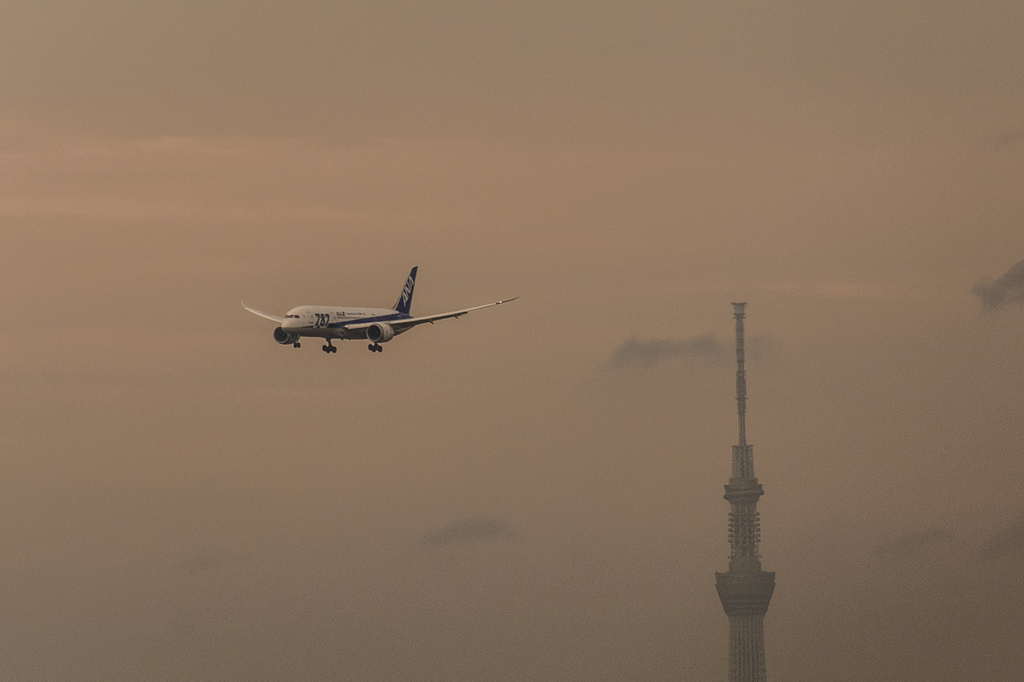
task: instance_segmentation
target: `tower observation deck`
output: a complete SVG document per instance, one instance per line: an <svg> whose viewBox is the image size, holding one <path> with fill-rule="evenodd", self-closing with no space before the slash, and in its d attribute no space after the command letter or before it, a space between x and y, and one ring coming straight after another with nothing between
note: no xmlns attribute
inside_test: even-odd
<svg viewBox="0 0 1024 682"><path fill-rule="evenodd" d="M764 491L754 474L753 446L746 442L745 418L746 406L746 385L744 361L744 323L746 303L733 303L736 322L736 346L737 368L736 380L739 429L739 444L732 447L732 474L725 488L725 499L730 503L729 526L729 540L731 548L728 572L716 574L716 587L729 622L729 682L767 682L763 623L775 585L775 573L762 570L759 548L760 536L760 521L756 506Z"/></svg>

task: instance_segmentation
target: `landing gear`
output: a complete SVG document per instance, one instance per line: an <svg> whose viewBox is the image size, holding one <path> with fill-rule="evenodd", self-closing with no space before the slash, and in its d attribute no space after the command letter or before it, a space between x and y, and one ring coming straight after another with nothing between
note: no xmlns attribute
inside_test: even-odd
<svg viewBox="0 0 1024 682"><path fill-rule="evenodd" d="M321 347L323 351L328 354L337 352L337 348L333 346L331 341L329 339L325 345Z"/></svg>
<svg viewBox="0 0 1024 682"><path fill-rule="evenodd" d="M381 345L376 343L375 343L368 345L368 349L372 352L382 352L383 349Z"/></svg>
<svg viewBox="0 0 1024 682"><path fill-rule="evenodd" d="M296 348L300 348L301 346L300 342L297 341L293 343L293 347Z"/></svg>

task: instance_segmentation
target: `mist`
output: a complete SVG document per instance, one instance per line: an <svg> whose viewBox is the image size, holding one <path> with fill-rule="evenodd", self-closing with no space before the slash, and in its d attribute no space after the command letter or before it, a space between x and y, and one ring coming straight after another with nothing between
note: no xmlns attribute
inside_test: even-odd
<svg viewBox="0 0 1024 682"><path fill-rule="evenodd" d="M771 680L1016 681L1024 664L1021 532L1024 214L1024 149L1017 138L1024 101L1024 4L1007 2L729 3L350 2L154 3L13 1L0 6L0 435L0 678L22 680L726 680L728 627L713 581L728 566L728 503L722 499L737 435L732 301L747 301L747 438L755 445L764 568L778 575L765 626ZM392 306L411 267L420 266L412 314L440 313L518 296L515 302L417 328L369 354L364 343L339 343L336 354L275 344L272 323L244 311L241 302L277 316L298 305Z"/></svg>

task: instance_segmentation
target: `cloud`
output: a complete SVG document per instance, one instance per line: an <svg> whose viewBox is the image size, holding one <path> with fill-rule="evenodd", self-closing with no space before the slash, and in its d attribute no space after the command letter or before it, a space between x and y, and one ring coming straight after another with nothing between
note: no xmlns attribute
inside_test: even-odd
<svg viewBox="0 0 1024 682"><path fill-rule="evenodd" d="M218 570L227 564L241 560L241 557L226 551L220 552L199 551L184 561L179 564L180 568L190 575L197 575Z"/></svg>
<svg viewBox="0 0 1024 682"><path fill-rule="evenodd" d="M997 136L994 141L995 146L1004 147L1012 146L1024 136L1024 127L1006 131Z"/></svg>
<svg viewBox="0 0 1024 682"><path fill-rule="evenodd" d="M509 525L501 518L482 516L474 516L449 524L428 534L424 540L424 544L428 547L436 548L456 544L475 544L483 541L498 540L506 540L514 538L515 534Z"/></svg>
<svg viewBox="0 0 1024 682"><path fill-rule="evenodd" d="M988 545L980 552L983 559L998 559L1013 555L1024 558L1024 516L1012 526L995 533L990 539Z"/></svg>
<svg viewBox="0 0 1024 682"><path fill-rule="evenodd" d="M677 340L671 339L642 341L634 337L629 339L614 350L609 361L610 366L617 369L648 370L666 361L681 358L711 363L720 361L723 357L723 348L714 335L708 334L686 340Z"/></svg>
<svg viewBox="0 0 1024 682"><path fill-rule="evenodd" d="M459 181L446 180L433 170L444 165L451 175L478 177L494 156L513 152L504 146L459 138L430 138L374 139L351 144L299 137L210 136L163 136L126 139L72 133L61 129L0 117L0 218L64 216L118 220L211 220L244 223L271 220L366 224L381 220L452 220L451 211L437 197L452 196ZM410 188L416 197L403 204L375 202L381 184ZM428 190L423 190L424 176L435 184Z"/></svg>
<svg viewBox="0 0 1024 682"><path fill-rule="evenodd" d="M931 547L951 544L954 539L954 534L946 528L932 528L908 533L890 542L877 547L873 553L877 556L882 556L900 559L906 558Z"/></svg>
<svg viewBox="0 0 1024 682"><path fill-rule="evenodd" d="M757 361L765 358L765 356L772 352L775 346L775 340L769 335L756 334L747 336L745 343L745 354L747 360Z"/></svg>
<svg viewBox="0 0 1024 682"><path fill-rule="evenodd" d="M986 308L995 309L1001 308L1009 304L1014 303L1024 308L1024 260L1011 267L1002 277L994 280L988 279L978 282L973 288L973 293L977 295Z"/></svg>
<svg viewBox="0 0 1024 682"><path fill-rule="evenodd" d="M860 281L836 280L834 281L806 281L784 282L762 287L766 291L777 292L804 298L813 298L839 301L850 300L882 300L907 297L907 293L896 290L889 286L884 286Z"/></svg>

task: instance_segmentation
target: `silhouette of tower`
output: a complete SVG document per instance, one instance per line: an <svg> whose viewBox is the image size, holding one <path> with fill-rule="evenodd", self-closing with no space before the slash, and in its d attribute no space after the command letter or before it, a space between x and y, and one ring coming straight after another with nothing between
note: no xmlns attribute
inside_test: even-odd
<svg viewBox="0 0 1024 682"><path fill-rule="evenodd" d="M736 383L739 425L739 444L733 447L732 474L725 488L725 499L730 503L729 536L731 551L728 572L716 574L716 587L729 622L729 682L766 682L766 674L763 621L775 586L775 573L762 570L759 551L760 533L759 513L756 508L758 499L765 493L754 474L752 445L747 444L745 431L746 387L744 360L744 320L746 303L733 303L736 322L736 345L737 367Z"/></svg>

